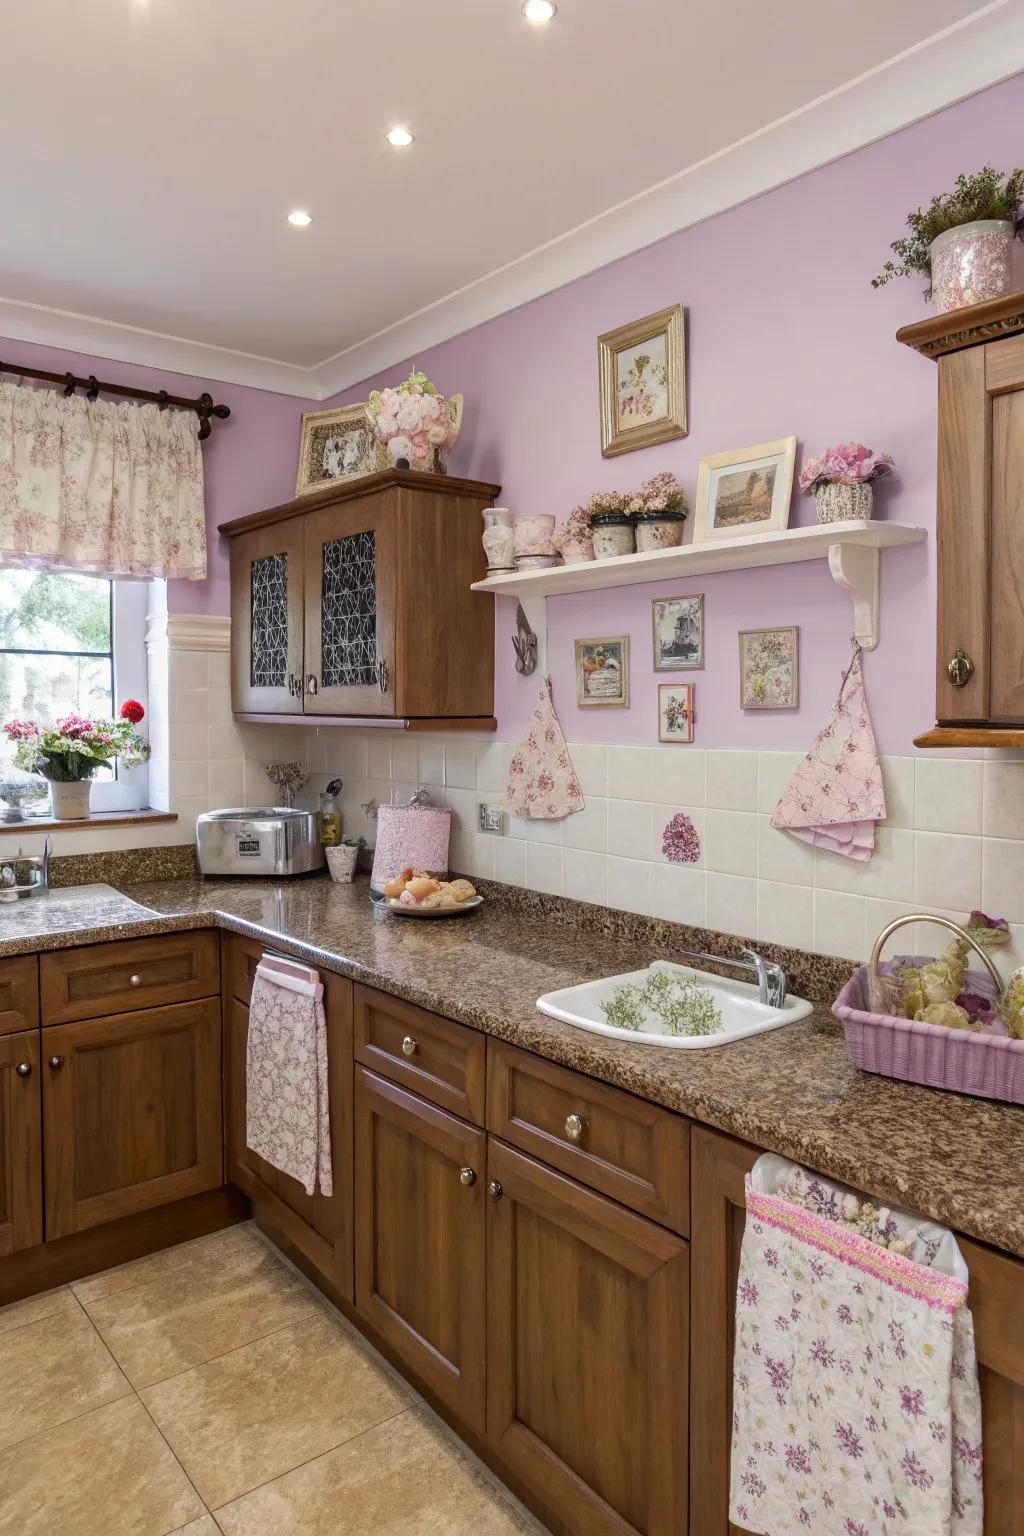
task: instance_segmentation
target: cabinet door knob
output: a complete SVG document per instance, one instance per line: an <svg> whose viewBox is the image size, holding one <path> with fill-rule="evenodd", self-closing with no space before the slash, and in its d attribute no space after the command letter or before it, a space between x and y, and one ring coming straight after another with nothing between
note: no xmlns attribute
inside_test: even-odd
<svg viewBox="0 0 1024 1536"><path fill-rule="evenodd" d="M318 691L318 680L315 674L311 673L307 675L306 689L309 695L315 696Z"/></svg>
<svg viewBox="0 0 1024 1536"><path fill-rule="evenodd" d="M565 1124L565 1135L571 1142L576 1143L581 1142L586 1126L585 1118L573 1112L567 1118Z"/></svg>
<svg viewBox="0 0 1024 1536"><path fill-rule="evenodd" d="M52 1069L57 1070L63 1066L65 1058L61 1055L52 1055L49 1059L49 1065Z"/></svg>
<svg viewBox="0 0 1024 1536"><path fill-rule="evenodd" d="M16 1071L17 1075L23 1078L30 1077L32 1070L32 1065L28 1062L21 1062L16 1067Z"/></svg>
<svg viewBox="0 0 1024 1536"><path fill-rule="evenodd" d="M388 692L389 684L389 668L386 660L380 659L377 666L378 681L380 692L385 695Z"/></svg>
<svg viewBox="0 0 1024 1536"><path fill-rule="evenodd" d="M129 978L129 985L134 988L140 986L142 981L141 973L132 973Z"/></svg>
<svg viewBox="0 0 1024 1536"><path fill-rule="evenodd" d="M418 1049L418 1042L411 1036L408 1035L403 1038L401 1045L401 1049L404 1056L411 1057L417 1053Z"/></svg>
<svg viewBox="0 0 1024 1536"><path fill-rule="evenodd" d="M491 1200L495 1202L501 1199L503 1192L502 1184L496 1179L492 1179L488 1185L488 1195Z"/></svg>
<svg viewBox="0 0 1024 1536"><path fill-rule="evenodd" d="M475 1171L472 1167L466 1166L460 1170L460 1181L463 1186L470 1187L475 1184L477 1175Z"/></svg>
<svg viewBox="0 0 1024 1536"><path fill-rule="evenodd" d="M947 666L947 674L953 686L957 688L963 688L973 675L975 670L973 663L962 648L958 648Z"/></svg>

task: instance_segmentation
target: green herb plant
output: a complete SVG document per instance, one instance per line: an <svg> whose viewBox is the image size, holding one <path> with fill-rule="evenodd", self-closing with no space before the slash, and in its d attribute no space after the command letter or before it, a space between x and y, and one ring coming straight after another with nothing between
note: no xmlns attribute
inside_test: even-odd
<svg viewBox="0 0 1024 1536"><path fill-rule="evenodd" d="M662 1023L666 1033L676 1038L706 1036L719 1032L723 1026L722 1015L709 990L698 982L695 976L678 977L669 972L651 969L643 987L631 982L617 987L610 1000L601 1004L607 1023L615 1028L631 1032L643 1031L649 1023L646 1014L653 1013Z"/></svg>
<svg viewBox="0 0 1024 1536"><path fill-rule="evenodd" d="M979 220L999 220L1013 222L1016 239L1024 240L1024 221L1021 217L1021 206L1024 201L1024 169L1016 169L1008 176L988 165L973 175L960 174L953 191L933 198L927 207L908 214L906 222L911 234L892 243L891 248L897 260L888 260L872 282L873 287L881 287L892 279L919 273L930 275L930 246L937 236L948 230Z"/></svg>

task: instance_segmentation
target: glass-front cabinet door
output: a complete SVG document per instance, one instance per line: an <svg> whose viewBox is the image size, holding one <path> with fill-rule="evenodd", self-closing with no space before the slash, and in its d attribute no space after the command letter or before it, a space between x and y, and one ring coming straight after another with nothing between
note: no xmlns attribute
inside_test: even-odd
<svg viewBox="0 0 1024 1536"><path fill-rule="evenodd" d="M250 531L231 540L231 577L233 646L233 707L236 712L295 713L302 712L304 548L302 519L297 518Z"/></svg>
<svg viewBox="0 0 1024 1536"><path fill-rule="evenodd" d="M389 716L396 714L395 658L395 543L396 509L393 497L377 494L325 508L306 517L305 546L305 628L304 709L307 714Z"/></svg>

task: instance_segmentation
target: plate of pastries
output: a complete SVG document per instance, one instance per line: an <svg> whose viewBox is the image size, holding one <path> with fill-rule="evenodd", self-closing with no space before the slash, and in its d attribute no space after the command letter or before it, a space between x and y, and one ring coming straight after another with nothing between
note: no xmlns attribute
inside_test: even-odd
<svg viewBox="0 0 1024 1536"><path fill-rule="evenodd" d="M408 868L384 884L382 895L388 909L402 916L432 918L451 916L471 910L482 904L483 899L468 880L462 878L451 881L438 879L425 872Z"/></svg>

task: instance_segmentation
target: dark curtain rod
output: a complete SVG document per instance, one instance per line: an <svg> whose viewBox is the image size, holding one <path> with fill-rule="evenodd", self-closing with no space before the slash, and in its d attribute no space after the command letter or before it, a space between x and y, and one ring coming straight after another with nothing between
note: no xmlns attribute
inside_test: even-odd
<svg viewBox="0 0 1024 1536"><path fill-rule="evenodd" d="M210 435L213 418L224 420L230 416L230 408L222 404L215 404L211 395L205 392L195 399L173 395L164 390L152 391L98 381L94 374L85 378L76 376L69 371L63 374L0 362L0 373L10 373L64 386L65 397L72 395L77 388L85 389L88 400L95 400L100 392L121 397L156 403L162 408L171 407L193 410L198 416L200 422L198 437L202 441Z"/></svg>

